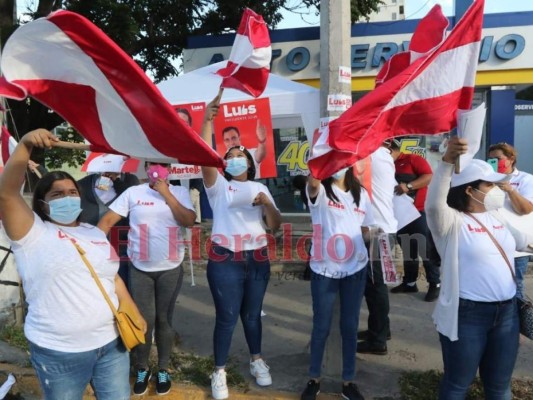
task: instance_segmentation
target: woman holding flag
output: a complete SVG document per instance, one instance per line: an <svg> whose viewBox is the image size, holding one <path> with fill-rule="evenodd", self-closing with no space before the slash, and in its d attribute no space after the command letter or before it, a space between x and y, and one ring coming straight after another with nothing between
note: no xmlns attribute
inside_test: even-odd
<svg viewBox="0 0 533 400"><path fill-rule="evenodd" d="M306 190L313 227L313 238L321 238L320 242L313 240L310 264L311 270L311 290L313 305L313 325L310 348L311 360L309 371L310 380L301 396L301 400L315 400L320 388L321 366L327 338L329 334L335 300L340 294L340 322L342 341L343 382L342 397L349 400L363 400L362 396L354 382L357 344L357 334L360 308L366 285L366 266L368 262L368 252L363 239L363 232L367 232L369 226L373 224L372 207L368 193L361 185L351 167L342 169L323 181L309 176Z"/></svg>
<svg viewBox="0 0 533 400"><path fill-rule="evenodd" d="M31 210L20 193L20 188L33 148L45 149L58 146L62 143L47 130L37 129L24 135L6 165L0 180L0 211L4 228L11 242L17 265L29 306L24 328L25 334L29 342L31 362L37 374L45 399L66 399L81 400L88 384L92 386L99 400L130 399L129 376L129 355L118 336L113 314L110 308L75 246L82 247L88 260L93 266L109 297L116 307L123 300L133 303L123 282L117 274L119 265L118 257L109 257L115 253L104 233L92 225L80 223L80 193L75 180L65 172L56 171L46 174L36 185Z"/></svg>
<svg viewBox="0 0 533 400"><path fill-rule="evenodd" d="M227 162L223 175L215 167L201 167L207 195L213 211L212 246L209 252L209 259L207 267L207 276L216 309L216 320L213 338L215 369L211 378L212 394L215 399L224 399L228 397L225 368L234 329L240 314L250 354L250 372L260 387L272 384L269 368L262 358L261 351L262 334L261 315L263 301L270 275L270 264L268 257L266 234L263 219L270 230L277 230L281 221L280 213L267 187L260 183L253 182L256 173L252 155L242 146L235 146L228 149L224 157ZM218 112L221 93L207 106L201 137L212 146L212 121Z"/></svg>

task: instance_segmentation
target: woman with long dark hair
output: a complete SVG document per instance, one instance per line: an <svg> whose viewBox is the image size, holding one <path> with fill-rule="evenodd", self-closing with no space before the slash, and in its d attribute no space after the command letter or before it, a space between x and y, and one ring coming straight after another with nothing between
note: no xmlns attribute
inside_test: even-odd
<svg viewBox="0 0 533 400"><path fill-rule="evenodd" d="M22 280L28 306L28 310L24 330L29 343L31 361L39 379L44 399L82 399L86 386L91 383L97 398L107 400L129 399L129 355L118 336L113 314L103 295L80 256L73 242L83 248L85 255L93 267L109 297L117 308L120 300L132 302L126 287L117 273L119 265L118 258L103 232L92 225L78 222L81 209L80 193L76 182L68 173L57 171L48 173L38 182L34 192L32 210L19 193L32 148L46 149L54 146L59 140L47 130L38 129L24 135L4 168L0 181L0 210L3 226L11 242L19 274Z"/></svg>
<svg viewBox="0 0 533 400"><path fill-rule="evenodd" d="M281 221L280 213L266 185L253 181L256 172L253 159L249 151L243 146L233 146L226 151L224 158L227 163L222 176L215 167L201 167L207 195L213 211L212 245L209 254L207 269L207 276L216 311L216 320L213 339L215 370L211 378L212 394L215 399L224 399L228 397L225 368L234 329L240 315L250 353L250 372L259 386L269 386L272 382L269 368L262 358L261 349L262 336L261 313L263 301L270 275L265 224L271 230L277 230ZM203 139L212 146L212 119L218 113L218 97L207 106L202 132Z"/></svg>
<svg viewBox="0 0 533 400"><path fill-rule="evenodd" d="M307 187L308 202L313 226L313 240L310 265L312 270L311 279L311 290L313 305L313 326L311 340L311 361L309 371L310 380L301 396L301 400L314 400L320 390L321 367L326 342L332 321L333 308L338 294L340 296L340 321L342 340L342 356L343 360L342 377L343 382L342 391L343 399L358 400L364 399L355 383L355 365L357 342L357 334L360 308L366 284L366 266L368 262L368 252L362 235L373 222L371 202L368 194L353 173L353 168L349 167L339 171L332 176L322 181L309 176Z"/></svg>

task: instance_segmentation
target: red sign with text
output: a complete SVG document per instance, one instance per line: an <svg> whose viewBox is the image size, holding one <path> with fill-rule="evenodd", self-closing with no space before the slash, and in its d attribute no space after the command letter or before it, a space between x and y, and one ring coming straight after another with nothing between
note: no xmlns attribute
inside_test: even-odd
<svg viewBox="0 0 533 400"><path fill-rule="evenodd" d="M253 100L224 103L220 105L219 112L214 121L214 132L216 148L217 152L223 157L227 150L234 146L244 146L251 154L254 159L256 170L256 179L273 177L277 176L271 115L270 108L270 103L268 98L262 98Z"/></svg>
<svg viewBox="0 0 533 400"><path fill-rule="evenodd" d="M190 103L188 104L172 105L180 117L196 131L201 136L201 129L206 107L205 102L200 102L196 103ZM176 163L171 164L171 169L169 177L169 180L202 178L201 170L199 166Z"/></svg>

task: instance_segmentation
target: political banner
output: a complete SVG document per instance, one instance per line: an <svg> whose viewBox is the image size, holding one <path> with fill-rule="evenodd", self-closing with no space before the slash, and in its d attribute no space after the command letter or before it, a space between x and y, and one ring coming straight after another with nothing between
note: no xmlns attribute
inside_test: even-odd
<svg viewBox="0 0 533 400"><path fill-rule="evenodd" d="M172 105L179 117L185 121L191 128L201 136L201 129L206 107L205 102L199 102L195 103ZM190 165L186 164L175 163L171 164L171 169L169 177L170 180L184 180L202 178L201 169L199 166Z"/></svg>
<svg viewBox="0 0 533 400"><path fill-rule="evenodd" d="M217 116L214 120L214 131L216 150L223 157L228 149L235 146L244 146L250 153L254 160L256 171L255 179L277 177L275 154L269 98L261 98L252 100L222 103Z"/></svg>

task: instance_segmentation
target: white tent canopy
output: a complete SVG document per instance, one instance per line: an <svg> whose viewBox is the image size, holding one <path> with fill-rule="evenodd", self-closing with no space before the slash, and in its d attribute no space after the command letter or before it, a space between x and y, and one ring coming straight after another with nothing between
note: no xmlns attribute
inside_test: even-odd
<svg viewBox="0 0 533 400"><path fill-rule="evenodd" d="M308 137L312 137L313 131L319 127L319 90L310 86L292 81L270 73L267 86L260 98L269 98L273 125L275 129L303 126ZM214 73L219 69L226 66L227 61L223 61L190 72L160 83L157 86L165 98L172 104L182 104L200 102L209 102L217 95L222 78ZM254 99L245 93L231 89L225 89L222 98L222 103L243 100Z"/></svg>

